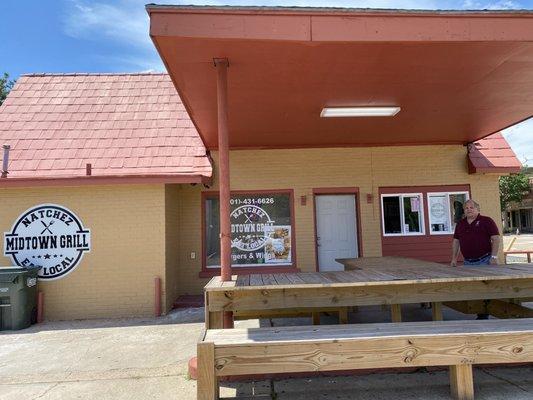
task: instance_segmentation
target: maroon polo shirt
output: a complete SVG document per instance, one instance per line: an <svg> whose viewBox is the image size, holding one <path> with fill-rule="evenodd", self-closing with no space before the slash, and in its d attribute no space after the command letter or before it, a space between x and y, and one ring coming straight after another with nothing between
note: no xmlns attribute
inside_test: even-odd
<svg viewBox="0 0 533 400"><path fill-rule="evenodd" d="M465 259L477 259L491 252L491 236L500 235L496 224L490 217L479 215L476 219L469 224L466 217L456 224L454 238L459 240L461 253Z"/></svg>

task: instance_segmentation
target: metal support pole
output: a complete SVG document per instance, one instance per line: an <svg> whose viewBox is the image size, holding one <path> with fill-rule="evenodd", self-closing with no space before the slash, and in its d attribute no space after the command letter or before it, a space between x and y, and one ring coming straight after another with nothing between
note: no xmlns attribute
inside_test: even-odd
<svg viewBox="0 0 533 400"><path fill-rule="evenodd" d="M214 60L217 71L217 95L218 117L218 139L219 161L219 181L220 203L220 237L221 259L221 277L222 281L227 281L231 280L231 247L230 224L230 182L229 159L228 127L227 114L227 75L228 59L216 59Z"/></svg>
<svg viewBox="0 0 533 400"><path fill-rule="evenodd" d="M221 281L231 281L231 254L230 209L230 175L229 152L227 98L227 70L229 63L227 59L214 59L214 63L217 71L217 97L218 119L218 139L219 161L220 225L221 272ZM225 328L229 328L233 327L233 316L231 312L224 312L224 320L223 324Z"/></svg>

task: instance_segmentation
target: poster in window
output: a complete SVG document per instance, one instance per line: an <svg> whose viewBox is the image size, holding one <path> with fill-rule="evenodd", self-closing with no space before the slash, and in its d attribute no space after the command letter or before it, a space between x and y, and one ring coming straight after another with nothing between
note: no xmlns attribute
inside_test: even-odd
<svg viewBox="0 0 533 400"><path fill-rule="evenodd" d="M230 202L231 244L231 257L232 265L236 267L243 266L247 267L260 266L265 264L288 265L292 264L291 255L292 246L291 241L291 197L289 193L247 194L232 194ZM205 225L206 242L205 251L206 263L208 267L216 267L220 266L219 217L219 198L206 198Z"/></svg>
<svg viewBox="0 0 533 400"><path fill-rule="evenodd" d="M446 196L429 196L429 208L432 231L448 231L448 211L447 200Z"/></svg>
<svg viewBox="0 0 533 400"><path fill-rule="evenodd" d="M411 197L410 199L411 207L411 211L414 212L419 212L420 210L420 201L419 197Z"/></svg>
<svg viewBox="0 0 533 400"><path fill-rule="evenodd" d="M264 251L266 264L287 263L291 263L291 225L283 225L281 226L265 226L265 249Z"/></svg>

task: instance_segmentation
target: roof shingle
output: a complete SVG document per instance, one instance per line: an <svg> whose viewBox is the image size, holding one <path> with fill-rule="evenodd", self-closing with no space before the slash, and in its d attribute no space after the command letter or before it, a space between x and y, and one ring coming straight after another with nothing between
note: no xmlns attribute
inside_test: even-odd
<svg viewBox="0 0 533 400"><path fill-rule="evenodd" d="M506 140L501 133L496 133L469 145L468 162L470 173L516 173L520 171L522 166L520 162Z"/></svg>
<svg viewBox="0 0 533 400"><path fill-rule="evenodd" d="M53 74L25 75L21 76L0 109L0 144L11 145L8 170L10 179L78 178L86 176L86 164L92 164L92 176L181 176L212 177L212 167L203 144L182 103L168 75L142 73L138 74Z"/></svg>

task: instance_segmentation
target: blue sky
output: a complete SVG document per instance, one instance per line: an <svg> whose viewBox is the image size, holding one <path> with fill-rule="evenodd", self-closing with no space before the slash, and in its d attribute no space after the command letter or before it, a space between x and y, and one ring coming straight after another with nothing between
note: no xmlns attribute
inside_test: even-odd
<svg viewBox="0 0 533 400"><path fill-rule="evenodd" d="M1 0L0 9L2 20L0 27L0 73L8 72L13 79L25 73L48 72L119 72L164 71L164 67L148 35L148 17L144 8L145 3L171 4L226 5L308 6L370 8L440 9L533 9L533 0L524 1L512 0L470 0L448 1L426 0L372 0L368 1L326 0L270 0L204 1L124 0L102 1L76 0ZM522 162L533 165L533 118L504 132L506 137Z"/></svg>

